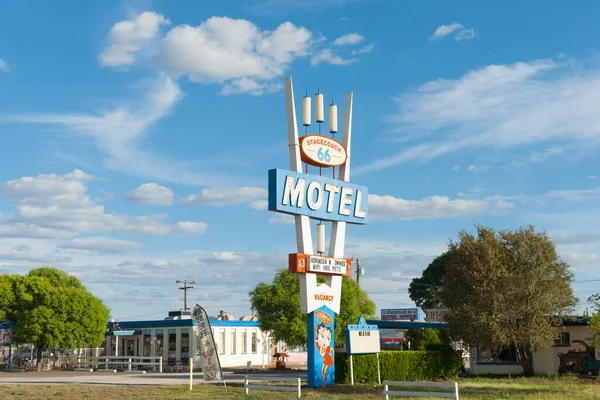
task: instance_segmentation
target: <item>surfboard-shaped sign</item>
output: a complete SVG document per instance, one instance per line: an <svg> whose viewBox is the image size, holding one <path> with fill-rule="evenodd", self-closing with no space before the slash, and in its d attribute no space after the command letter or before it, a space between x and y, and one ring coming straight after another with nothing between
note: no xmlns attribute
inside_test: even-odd
<svg viewBox="0 0 600 400"><path fill-rule="evenodd" d="M311 165L321 167L331 167L343 165L347 159L347 152L343 145L334 139L329 137L315 134L301 137L300 140L300 144L301 160Z"/></svg>

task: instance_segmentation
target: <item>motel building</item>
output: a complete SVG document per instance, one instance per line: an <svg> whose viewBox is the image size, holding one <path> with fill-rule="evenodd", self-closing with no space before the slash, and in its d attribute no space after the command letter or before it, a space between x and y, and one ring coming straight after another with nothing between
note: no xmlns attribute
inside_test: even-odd
<svg viewBox="0 0 600 400"><path fill-rule="evenodd" d="M586 375L590 372L590 367L595 361L600 360L600 349L595 349L592 345L593 332L589 326L590 317L582 316L564 317L560 331L560 336L552 347L542 349L533 353L534 370L538 374L557 374L572 373ZM471 374L520 374L524 371L517 361L516 349L506 349L500 352L494 352L489 350L473 348L470 352L471 364Z"/></svg>
<svg viewBox="0 0 600 400"><path fill-rule="evenodd" d="M189 358L195 354L198 330L190 312L175 311L169 312L169 316L161 320L109 322L104 343L97 356L144 357L163 357L164 371L184 371L189 364ZM251 368L268 368L275 363L273 356L278 350L287 348L284 342L276 343L267 332L261 331L257 316L244 316L236 320L231 314L222 312L216 317L210 317L209 321L222 367L247 367L250 362ZM288 364L306 365L306 351L288 351ZM201 368L198 360L194 368Z"/></svg>

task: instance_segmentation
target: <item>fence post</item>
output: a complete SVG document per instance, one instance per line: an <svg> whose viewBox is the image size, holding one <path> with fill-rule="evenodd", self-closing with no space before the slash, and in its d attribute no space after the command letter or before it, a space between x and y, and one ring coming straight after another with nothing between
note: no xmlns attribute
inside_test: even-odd
<svg viewBox="0 0 600 400"><path fill-rule="evenodd" d="M105 357L105 371L108 371L108 361L109 361L108 357Z"/></svg>
<svg viewBox="0 0 600 400"><path fill-rule="evenodd" d="M128 358L128 372L131 372L132 362L132 358Z"/></svg>
<svg viewBox="0 0 600 400"><path fill-rule="evenodd" d="M162 373L163 371L163 367L162 356L160 356L159 359L159 373Z"/></svg>
<svg viewBox="0 0 600 400"><path fill-rule="evenodd" d="M300 398L301 398L301 379L299 376L297 379L297 397Z"/></svg>
<svg viewBox="0 0 600 400"><path fill-rule="evenodd" d="M77 369L81 369L81 358L78 354L77 359Z"/></svg>
<svg viewBox="0 0 600 400"><path fill-rule="evenodd" d="M384 398L385 400L389 400L389 397L387 393L388 391L388 385L384 380Z"/></svg>
<svg viewBox="0 0 600 400"><path fill-rule="evenodd" d="M454 389L455 395L455 399L458 400L459 400L458 383L456 382L454 383L455 387L455 391Z"/></svg>
<svg viewBox="0 0 600 400"><path fill-rule="evenodd" d="M245 376L244 382L245 394L246 395L248 395L249 391L248 384L248 376Z"/></svg>

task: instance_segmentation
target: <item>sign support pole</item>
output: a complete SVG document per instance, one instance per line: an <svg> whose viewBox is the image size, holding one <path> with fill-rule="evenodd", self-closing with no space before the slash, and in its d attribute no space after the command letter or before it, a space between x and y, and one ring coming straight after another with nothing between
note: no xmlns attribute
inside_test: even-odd
<svg viewBox="0 0 600 400"><path fill-rule="evenodd" d="M377 358L378 374L378 384L381 385L381 381L380 364L380 360L379 353L377 353Z"/></svg>
<svg viewBox="0 0 600 400"><path fill-rule="evenodd" d="M353 367L353 357L351 353L350 356L350 367L351 381L351 385L354 386L354 382Z"/></svg>

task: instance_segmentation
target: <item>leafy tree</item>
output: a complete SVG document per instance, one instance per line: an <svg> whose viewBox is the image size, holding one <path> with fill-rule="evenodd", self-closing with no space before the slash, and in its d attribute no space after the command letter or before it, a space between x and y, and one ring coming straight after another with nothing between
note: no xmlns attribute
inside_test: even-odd
<svg viewBox="0 0 600 400"><path fill-rule="evenodd" d="M600 293L588 297L588 301L594 303L594 313L590 316L590 320L589 325L593 332L593 337L588 339L592 342L593 346L597 348L600 347Z"/></svg>
<svg viewBox="0 0 600 400"><path fill-rule="evenodd" d="M430 328L425 328L421 329L409 329L405 332L404 336L406 341L410 342L410 350L425 350L428 345L435 344L442 344L442 340L440 339L440 335L438 331Z"/></svg>
<svg viewBox="0 0 600 400"><path fill-rule="evenodd" d="M514 345L517 350L517 356L526 376L534 375L532 354L535 350L551 346L556 338L561 315L572 310L578 300L574 297L571 285L573 275L568 264L561 260L552 242L545 232L537 233L532 226L515 230L496 231L477 225L477 236L472 235L464 231L459 232L459 241L450 243L445 264L445 273L441 296L442 303L449 309L447 316L451 335L460 337L467 345L500 350Z"/></svg>
<svg viewBox="0 0 600 400"><path fill-rule="evenodd" d="M0 303L0 314L15 323L13 340L20 343L32 343L37 349L37 360L38 372L41 368L42 351L51 348L64 348L71 349L88 346L92 347L99 346L103 340L109 315L109 311L100 299L93 296L81 283L77 278L54 268L45 267L32 270L25 276L13 275L0 275L0 294L8 293L8 300Z"/></svg>
<svg viewBox="0 0 600 400"><path fill-rule="evenodd" d="M300 299L300 287L298 274L291 273L286 269L279 269L273 279L272 283L260 283L250 293L252 308L256 310L259 318L261 330L271 331L274 337L285 342L291 347L305 347L307 342L307 316L301 312ZM344 341L345 329L347 324L356 324L361 313L367 318L375 314L376 308L375 304L364 291L360 290L355 281L349 278L343 278L340 312L335 319L335 343L339 344Z"/></svg>
<svg viewBox="0 0 600 400"><path fill-rule="evenodd" d="M419 307L427 309L443 308L439 294L441 290L445 269L445 262L447 258L446 252L433 260L423 272L422 277L412 279L408 289L410 299Z"/></svg>

